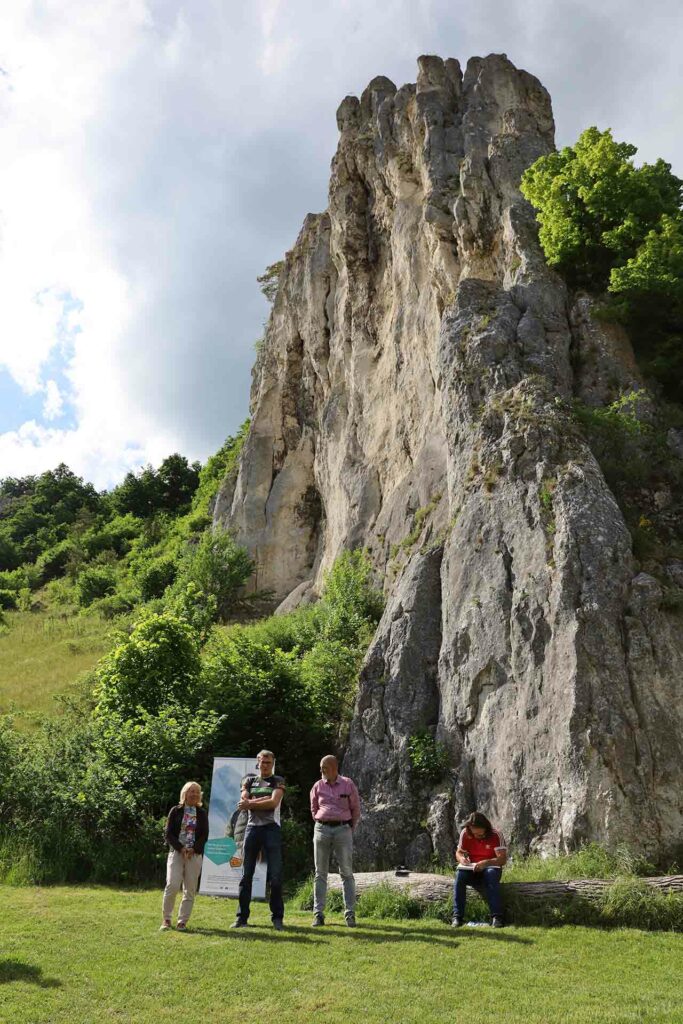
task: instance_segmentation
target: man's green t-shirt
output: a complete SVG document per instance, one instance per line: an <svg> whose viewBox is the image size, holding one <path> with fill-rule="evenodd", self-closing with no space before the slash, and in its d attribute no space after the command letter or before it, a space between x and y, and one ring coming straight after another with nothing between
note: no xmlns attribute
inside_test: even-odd
<svg viewBox="0 0 683 1024"><path fill-rule="evenodd" d="M270 798L276 789L285 789L285 778L273 774L265 779L258 775L247 775L242 781L242 789L246 789L251 799ZM248 810L248 826L259 826L274 823L280 825L280 804L275 808L270 810L256 811Z"/></svg>

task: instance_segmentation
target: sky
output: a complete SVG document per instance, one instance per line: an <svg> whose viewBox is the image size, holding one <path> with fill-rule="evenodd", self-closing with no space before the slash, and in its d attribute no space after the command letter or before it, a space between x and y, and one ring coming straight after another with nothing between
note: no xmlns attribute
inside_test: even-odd
<svg viewBox="0 0 683 1024"><path fill-rule="evenodd" d="M415 81L417 56L428 52L460 59L499 51L540 79L553 96L558 145L569 144L592 123L639 147L638 161L665 157L683 177L683 19L680 0L477 0L111 0L8 0L0 6L0 478L38 473L63 462L100 488L113 486L130 469L159 462L174 450L204 461L247 416L251 367L268 312L255 277L293 245L305 214L325 209L329 166L337 141L335 110L345 95L359 93L379 73L399 84Z"/></svg>

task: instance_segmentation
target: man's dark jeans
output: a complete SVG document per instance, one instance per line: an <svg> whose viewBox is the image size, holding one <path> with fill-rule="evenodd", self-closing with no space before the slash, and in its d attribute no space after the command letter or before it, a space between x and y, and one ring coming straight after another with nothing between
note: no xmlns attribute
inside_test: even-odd
<svg viewBox="0 0 683 1024"><path fill-rule="evenodd" d="M454 901L453 914L454 918L464 919L466 900L466 889L469 884L487 900L491 915L495 917L502 917L503 909L500 888L501 868L487 867L478 872L458 869L456 873L454 884Z"/></svg>
<svg viewBox="0 0 683 1024"><path fill-rule="evenodd" d="M246 827L243 844L243 875L239 884L239 907L238 918L245 922L249 919L253 876L259 853L264 849L268 865L268 876L270 884L270 906L272 921L282 920L284 913L282 889L282 847L281 828L277 823Z"/></svg>

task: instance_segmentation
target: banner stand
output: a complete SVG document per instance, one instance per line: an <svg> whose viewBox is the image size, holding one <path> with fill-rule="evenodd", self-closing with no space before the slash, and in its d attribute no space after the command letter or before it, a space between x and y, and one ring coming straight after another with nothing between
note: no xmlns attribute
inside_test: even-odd
<svg viewBox="0 0 683 1024"><path fill-rule="evenodd" d="M259 774L253 758L218 757L214 759L209 812L209 838L205 847L199 893L205 895L232 898L238 898L238 888L242 873L242 845L248 812L238 810L242 779L248 774ZM256 864L252 889L252 899L265 900L267 865L262 861Z"/></svg>

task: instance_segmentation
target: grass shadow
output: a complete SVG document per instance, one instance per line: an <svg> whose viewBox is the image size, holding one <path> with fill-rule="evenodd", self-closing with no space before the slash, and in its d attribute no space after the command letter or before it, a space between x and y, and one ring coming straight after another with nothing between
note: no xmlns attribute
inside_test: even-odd
<svg viewBox="0 0 683 1024"><path fill-rule="evenodd" d="M0 984L22 981L30 984L34 984L41 988L54 988L61 987L62 982L56 978L44 977L40 967L15 960L0 960Z"/></svg>
<svg viewBox="0 0 683 1024"><path fill-rule="evenodd" d="M316 942L316 938L307 934L308 930L297 926L290 926L286 925L284 931L280 932L275 931L270 925L251 925L246 928L232 930L234 929L198 927L188 929L187 934L197 934L219 936L235 939L251 941L258 940L275 941L279 942L286 941L310 944Z"/></svg>
<svg viewBox="0 0 683 1024"><path fill-rule="evenodd" d="M493 941L522 944L535 944L534 940L497 929L486 930L461 928L456 931L444 925L443 931L411 925L409 928L383 923L359 922L356 929L348 929L341 923L336 926L351 938L363 938L370 941L403 941L410 940L444 946L456 946L466 936L475 936ZM336 923L325 924L325 928L334 927Z"/></svg>

